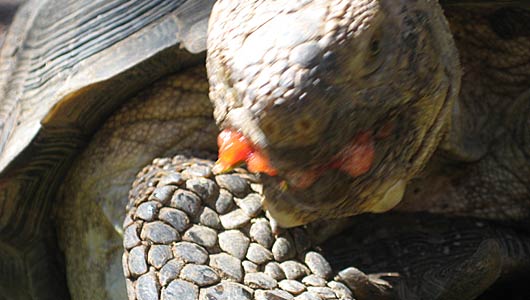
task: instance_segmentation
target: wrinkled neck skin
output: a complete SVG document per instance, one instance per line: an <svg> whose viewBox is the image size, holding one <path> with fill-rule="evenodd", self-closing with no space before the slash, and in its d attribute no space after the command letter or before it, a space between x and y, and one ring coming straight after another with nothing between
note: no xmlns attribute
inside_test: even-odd
<svg viewBox="0 0 530 300"><path fill-rule="evenodd" d="M394 210L405 211L422 211L453 216L469 216L501 222L509 222L509 226L529 228L530 204L530 168L524 166L530 166L530 120L530 36L525 24L530 24L530 14L528 10L488 7L472 10L460 7L446 7L445 14L451 25L452 33L459 51L463 72L462 85L458 100L451 115L451 122L448 133L423 171L410 182L403 201Z"/></svg>
<svg viewBox="0 0 530 300"><path fill-rule="evenodd" d="M266 201L264 205L281 226L290 227L322 219L337 218L367 212L383 212L392 208L400 201L407 183L424 165L438 145L447 119L458 92L460 80L458 56L441 8L435 1L357 0L314 1L292 1L280 7L275 1L217 1L209 25L207 66L210 83L210 97L215 107L214 115L220 127L240 132L269 157L271 165L277 169L278 176L264 176ZM359 162L364 163L369 168L353 172ZM366 153L374 155L367 162ZM359 136L368 137L359 143ZM371 151L357 151L363 147Z"/></svg>

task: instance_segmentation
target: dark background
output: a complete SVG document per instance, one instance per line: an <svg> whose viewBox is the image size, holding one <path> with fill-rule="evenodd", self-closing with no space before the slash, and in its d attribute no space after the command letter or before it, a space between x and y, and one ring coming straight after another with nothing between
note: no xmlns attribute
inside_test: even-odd
<svg viewBox="0 0 530 300"><path fill-rule="evenodd" d="M0 48L3 43L4 37L5 32L9 23L10 23L14 13L19 5L25 1L23 0L0 0Z"/></svg>

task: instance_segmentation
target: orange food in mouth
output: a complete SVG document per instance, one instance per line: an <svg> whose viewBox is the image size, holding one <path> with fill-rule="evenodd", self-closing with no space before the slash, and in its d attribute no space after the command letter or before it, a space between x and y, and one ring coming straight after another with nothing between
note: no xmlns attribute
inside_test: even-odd
<svg viewBox="0 0 530 300"><path fill-rule="evenodd" d="M360 133L353 139L352 143L341 149L334 157L332 161L308 170L287 172L286 177L291 187L298 189L305 189L312 185L326 170L333 169L338 169L348 174L353 177L357 177L364 174L369 171L373 164L375 153L373 136L370 131ZM216 163L215 171L220 173L229 171L242 163L246 163L249 171L257 173L264 173L271 176L276 176L278 173L276 169L272 167L268 158L260 149L256 147L244 136L240 132L228 129L224 129L218 136L219 157ZM283 183L285 187L287 186L285 180Z"/></svg>
<svg viewBox="0 0 530 300"><path fill-rule="evenodd" d="M355 177L359 176L369 171L372 166L375 154L374 143L371 132L361 132L354 138L353 143L342 149L336 157L336 160L332 163L332 167L339 169L349 174L350 176Z"/></svg>
<svg viewBox="0 0 530 300"><path fill-rule="evenodd" d="M268 158L261 150L257 148L245 137L239 132L227 129L224 129L218 136L217 142L219 149L219 157L216 163L216 171L221 172L226 172L230 170L241 163L246 162L249 171L257 173L260 172L273 176L277 175L277 171L271 166Z"/></svg>
<svg viewBox="0 0 530 300"><path fill-rule="evenodd" d="M371 132L366 131L360 133L353 139L352 143L341 149L334 157L330 163L324 164L312 169L301 171L288 172L286 176L289 180L289 185L296 189L305 189L309 187L326 171L332 169L337 169L348 174L353 177L357 177L368 172L372 167L375 155L374 141Z"/></svg>

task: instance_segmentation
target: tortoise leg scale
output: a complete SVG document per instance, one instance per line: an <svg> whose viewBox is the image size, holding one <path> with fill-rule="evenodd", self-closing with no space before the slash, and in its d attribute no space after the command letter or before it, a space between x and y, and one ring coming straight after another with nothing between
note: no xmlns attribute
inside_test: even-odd
<svg viewBox="0 0 530 300"><path fill-rule="evenodd" d="M130 193L128 211L124 224L124 252L123 261L129 298L141 300L154 299L291 299L295 296L299 299L354 299L351 291L344 283L334 280L334 273L329 264L311 243L303 228L282 231L278 236L273 235L270 223L261 207L261 186L256 177L239 168L231 173L214 176L211 172L214 162L177 156L172 159L157 159L139 174Z"/></svg>

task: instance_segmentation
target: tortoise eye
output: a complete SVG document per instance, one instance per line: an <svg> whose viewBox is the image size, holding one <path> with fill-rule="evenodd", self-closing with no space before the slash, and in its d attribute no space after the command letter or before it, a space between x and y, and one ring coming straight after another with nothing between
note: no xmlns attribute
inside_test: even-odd
<svg viewBox="0 0 530 300"><path fill-rule="evenodd" d="M370 43L370 51L372 56L373 56L377 55L380 51L380 43L379 39L373 39Z"/></svg>

